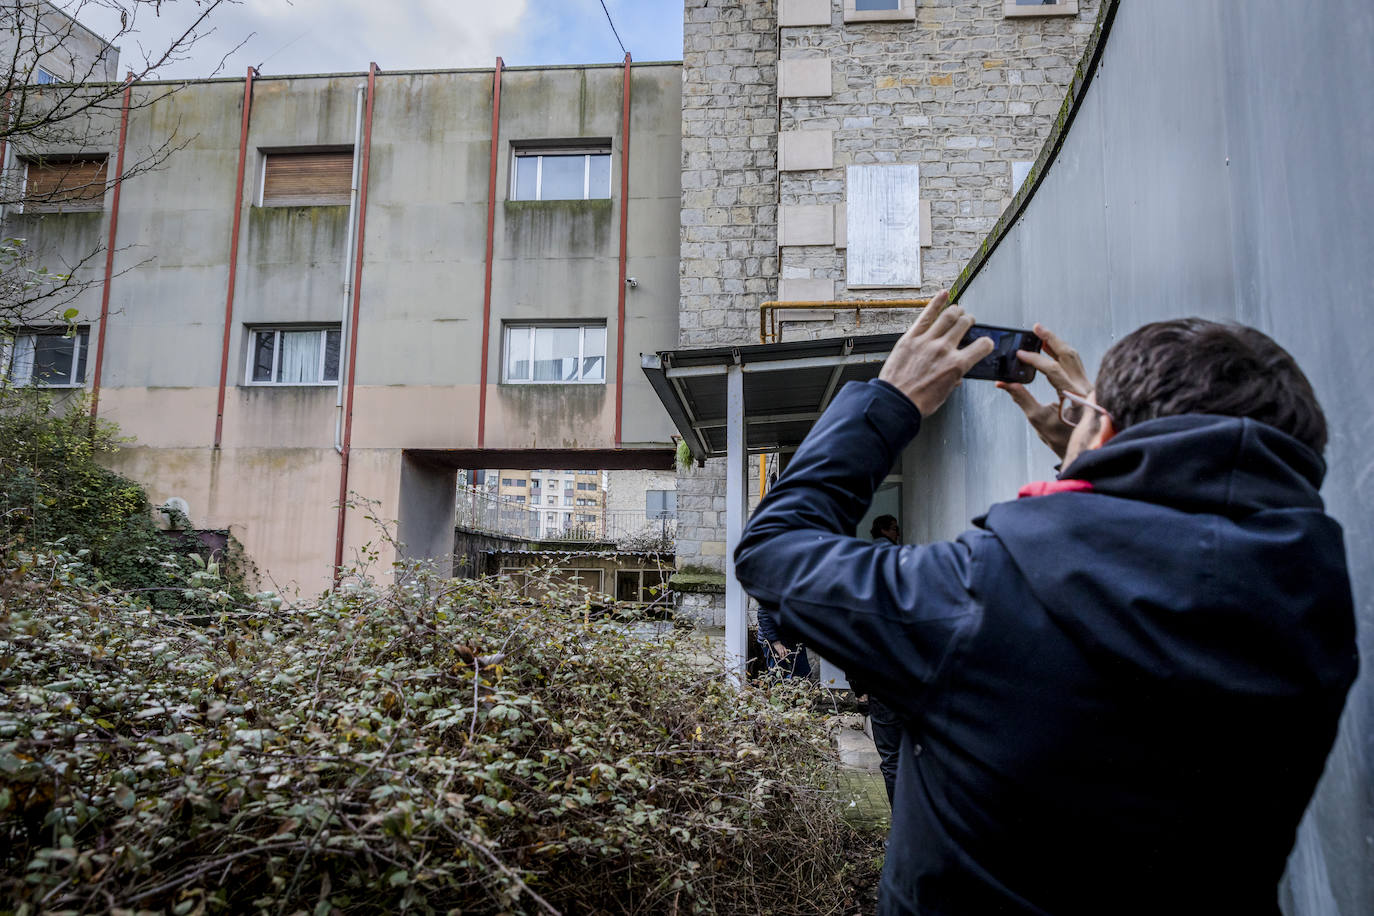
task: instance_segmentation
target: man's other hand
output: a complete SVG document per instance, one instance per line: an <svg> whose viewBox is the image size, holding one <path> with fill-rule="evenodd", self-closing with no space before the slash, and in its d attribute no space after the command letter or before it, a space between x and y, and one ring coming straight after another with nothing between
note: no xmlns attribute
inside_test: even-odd
<svg viewBox="0 0 1374 916"><path fill-rule="evenodd" d="M770 645L778 660L784 660L789 656L790 652L786 645L780 640L776 640Z"/></svg>
<svg viewBox="0 0 1374 916"><path fill-rule="evenodd" d="M996 385L1007 392L1022 410L1039 437L1060 459L1064 456L1073 430L1059 418L1058 397L1065 389L1086 398L1093 387L1078 352L1053 332L1038 323L1032 328L1043 343L1043 354L1017 350L1017 358L1043 373L1055 389L1057 401L1042 405L1022 384L998 381Z"/></svg>
<svg viewBox="0 0 1374 916"><path fill-rule="evenodd" d="M911 400L924 418L934 413L960 384L965 373L994 350L991 338L982 337L960 350L959 343L976 321L960 307L949 305L948 290L938 293L896 345L878 377L897 388Z"/></svg>

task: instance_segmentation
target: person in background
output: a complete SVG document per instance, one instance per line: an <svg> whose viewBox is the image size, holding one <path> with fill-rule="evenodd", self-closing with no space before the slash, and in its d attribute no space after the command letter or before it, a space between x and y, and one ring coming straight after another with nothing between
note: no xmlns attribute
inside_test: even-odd
<svg viewBox="0 0 1374 916"><path fill-rule="evenodd" d="M757 640L762 645L768 671L782 677L809 677L812 668L804 645L786 642L778 633L774 609L760 602L757 613Z"/></svg>
<svg viewBox="0 0 1374 916"><path fill-rule="evenodd" d="M890 806L894 804L902 736L902 725L900 717L894 707L872 692L864 683L862 673L852 673L847 670L846 674L862 708L866 702L871 734L880 757L880 766ZM875 518L871 526L870 533L873 541L901 545L901 531L898 521L894 516L885 514Z"/></svg>

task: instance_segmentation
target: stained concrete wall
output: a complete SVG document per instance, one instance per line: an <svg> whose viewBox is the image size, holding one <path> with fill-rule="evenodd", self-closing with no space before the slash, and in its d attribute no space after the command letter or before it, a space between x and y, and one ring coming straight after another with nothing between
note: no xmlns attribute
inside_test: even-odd
<svg viewBox="0 0 1374 916"><path fill-rule="evenodd" d="M117 79L120 50L53 4L42 0L22 0L17 3L8 3L0 14L0 61L13 62L15 74L11 83L16 85L37 84L32 70L37 65L61 82L109 82Z"/></svg>
<svg viewBox="0 0 1374 916"><path fill-rule="evenodd" d="M1323 491L1328 509L1344 527L1357 605L1363 674L1351 694L1327 770L1299 832L1280 902L1294 916L1352 916L1374 912L1374 495L1374 389L1365 380L1374 342L1368 302L1374 287L1374 210L1374 125L1362 87L1374 80L1374 9L1364 0L1332 0L1319 10L1282 0L1160 0L1121 4L1098 68L1060 152L1022 215L969 284L961 302L983 322L1026 326L1037 319L1066 336L1094 366L1113 341L1147 321L1189 315L1240 321L1264 329L1293 353L1311 379L1330 420L1329 471ZM990 504L1013 497L1020 483L1052 477L1055 458L1032 436L1012 401L985 382L965 384L924 428L907 461L906 514L911 540L952 537ZM1043 380L1034 389L1043 400L1051 395Z"/></svg>
<svg viewBox="0 0 1374 916"><path fill-rule="evenodd" d="M481 379L483 290L492 114L492 69L380 73L376 82L359 321L349 490L379 501L381 518L400 519L415 549L450 555L452 498L402 458L405 449L475 449L480 396L487 389L486 447L528 449L609 449L614 447L620 192L623 66L506 69L501 108L488 375ZM330 583L340 462L335 450L336 385L268 387L245 385L250 326L339 322L343 311L348 206L262 207L258 198L265 151L354 142L356 91L366 74L261 78L254 81L221 449L213 449L244 87L242 78L195 83L129 115L126 163L158 162L158 169L135 174L123 184L99 409L138 443L114 461L147 485L154 500L183 496L198 527L230 528L268 581L312 591ZM639 282L626 296L623 446L670 447L671 424L637 365L637 354L669 348L676 342L681 66L673 63L633 65L627 269ZM528 318L605 320L609 353L606 385L501 385L503 321ZM613 155L611 200L508 202L512 143L610 137ZM29 237L48 265L73 264L106 244L114 194L106 193L105 212L11 217L4 229ZM377 538L358 510L348 514L346 559ZM96 341L102 286L96 285L75 302ZM118 122L106 117L89 140L115 160ZM419 509L427 499L443 499L449 516ZM166 85L137 86L138 99L168 90ZM98 278L104 255L89 262L84 276Z"/></svg>

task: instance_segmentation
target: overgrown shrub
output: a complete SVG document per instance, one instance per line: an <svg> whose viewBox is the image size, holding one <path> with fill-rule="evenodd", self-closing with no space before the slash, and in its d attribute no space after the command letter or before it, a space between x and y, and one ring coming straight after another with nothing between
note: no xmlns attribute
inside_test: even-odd
<svg viewBox="0 0 1374 916"><path fill-rule="evenodd" d="M740 690L726 681L687 634L623 615L593 616L551 582L546 600L524 600L503 580L442 580L417 573L386 589L362 581L305 607L263 606L223 612L208 626L155 611L125 594L91 588L85 565L53 552L12 554L0 596L0 845L4 848L0 898L19 911L314 912L854 913L857 889L873 886L876 840L845 825L830 789L835 775L831 739L807 682L777 682Z"/></svg>
<svg viewBox="0 0 1374 916"><path fill-rule="evenodd" d="M216 606L206 593L190 587L215 581L223 588L218 601L245 601L241 555L233 548L228 556L202 557L198 544L191 535L168 536L156 528L146 493L139 484L102 466L100 461L120 448L116 425L90 418L87 399L75 395L59 410L49 394L38 388L0 388L0 544L39 545L61 542L65 550L84 559L103 580L122 590L138 590L146 602L158 608L203 611ZM219 568L207 577L207 561Z"/></svg>

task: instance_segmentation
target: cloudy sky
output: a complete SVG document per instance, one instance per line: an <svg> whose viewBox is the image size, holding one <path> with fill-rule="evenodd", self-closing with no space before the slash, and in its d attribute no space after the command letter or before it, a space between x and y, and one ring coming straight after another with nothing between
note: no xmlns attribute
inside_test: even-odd
<svg viewBox="0 0 1374 916"><path fill-rule="evenodd" d="M499 54L508 66L616 62L624 59L599 0L261 0L239 0L214 10L187 58L162 67L157 74L164 78L208 77L228 54L220 75L240 76L250 64L267 74L361 71L373 60L383 69L490 67ZM683 6L681 0L604 0L624 44L636 61L681 60ZM158 16L151 1L138 4L132 32L119 38L122 68L142 69L137 62L151 54L161 54L203 11L205 0L164 0ZM57 4L107 38L119 31L118 7L135 8L129 0L57 0Z"/></svg>

